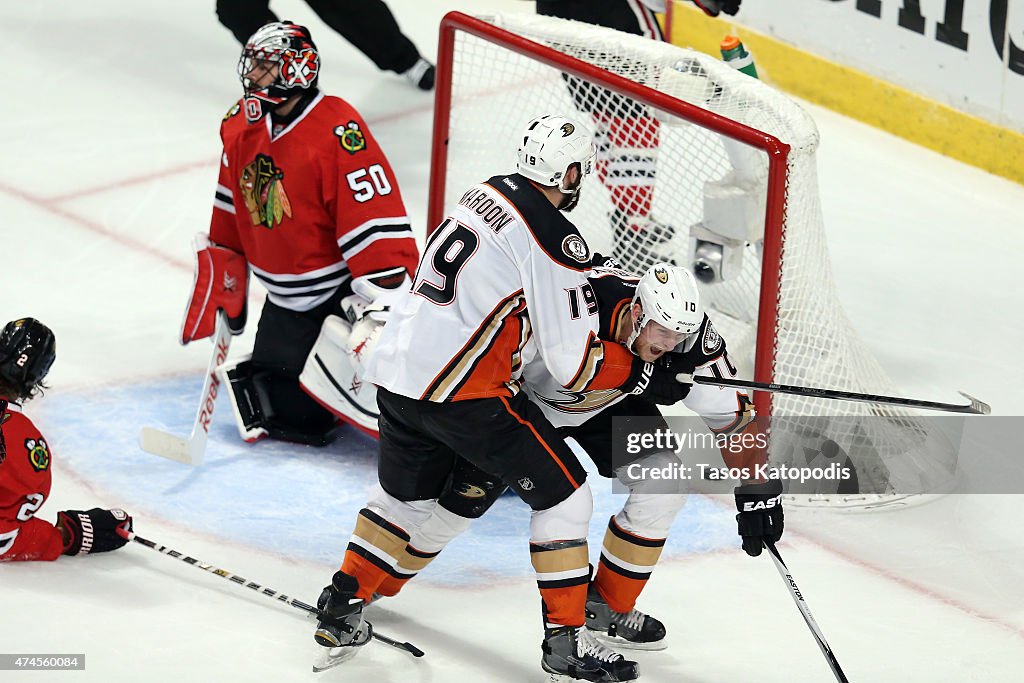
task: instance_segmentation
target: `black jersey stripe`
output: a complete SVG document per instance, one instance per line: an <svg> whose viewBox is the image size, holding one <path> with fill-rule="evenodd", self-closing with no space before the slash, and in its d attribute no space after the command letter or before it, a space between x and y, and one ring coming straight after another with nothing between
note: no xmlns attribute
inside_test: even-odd
<svg viewBox="0 0 1024 683"><path fill-rule="evenodd" d="M487 180L484 184L504 197L517 211L536 242L551 259L563 266L578 271L588 270L590 266L590 248L586 250L586 257L582 262L570 257L563 246L570 237L575 237L585 246L586 242L575 226L566 218L564 214L553 206L544 194L533 185L530 180L518 174L507 176L496 176ZM502 181L507 178L511 181L511 185Z"/></svg>

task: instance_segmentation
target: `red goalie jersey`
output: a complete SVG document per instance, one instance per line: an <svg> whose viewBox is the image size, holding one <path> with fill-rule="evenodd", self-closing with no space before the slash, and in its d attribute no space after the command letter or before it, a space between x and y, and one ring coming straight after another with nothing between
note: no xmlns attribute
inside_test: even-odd
<svg viewBox="0 0 1024 683"><path fill-rule="evenodd" d="M54 560L62 553L63 543L60 531L50 523L34 517L35 512L41 507L49 495L51 486L51 454L44 438L29 418L22 413L19 405L12 403L0 412L0 561Z"/></svg>
<svg viewBox="0 0 1024 683"><path fill-rule="evenodd" d="M341 98L317 94L297 118L283 127L273 125L271 115L249 126L237 103L228 113L221 127L223 153L210 230L210 241L243 253L252 270L266 288L273 303L291 310L307 311L329 299L341 287L351 288L351 279L374 273L396 276L395 284L416 268L418 253L394 172L357 111Z"/></svg>

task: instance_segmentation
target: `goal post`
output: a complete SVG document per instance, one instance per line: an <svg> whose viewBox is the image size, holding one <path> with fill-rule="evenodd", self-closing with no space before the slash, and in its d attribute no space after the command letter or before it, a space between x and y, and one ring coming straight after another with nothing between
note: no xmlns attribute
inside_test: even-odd
<svg viewBox="0 0 1024 683"><path fill-rule="evenodd" d="M544 114L569 115L594 136L598 151L595 176L584 183L581 201L570 217L595 252L615 255L628 269L639 273L657 261L671 261L696 273L703 303L723 336L740 375L757 381L884 395L900 394L845 316L834 287L817 184L816 154L819 138L814 121L797 103L771 87L704 53L596 26L526 13L473 17L455 11L445 16L440 27L427 226L431 231L466 190L492 175L514 171L516 140L531 119ZM821 458L847 457L857 470L858 490L834 505L861 507L947 489L954 479L956 451L931 421L905 408L755 392L755 404L760 415L797 420L793 440L770 438L770 458L786 465L808 452L807 440L815 441Z"/></svg>

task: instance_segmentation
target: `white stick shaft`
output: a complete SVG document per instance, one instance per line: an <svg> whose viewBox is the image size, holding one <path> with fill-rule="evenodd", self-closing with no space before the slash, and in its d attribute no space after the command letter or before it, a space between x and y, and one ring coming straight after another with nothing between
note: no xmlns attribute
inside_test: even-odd
<svg viewBox="0 0 1024 683"><path fill-rule="evenodd" d="M214 334L212 339L213 345L193 426L190 435L187 439L149 427L144 427L139 434L140 447L149 453L195 466L202 463L217 397L222 387L216 373L216 368L226 361L231 341L231 336L226 315L223 311L218 311Z"/></svg>
<svg viewBox="0 0 1024 683"><path fill-rule="evenodd" d="M777 550L773 545L765 543L765 545L779 573L787 587L793 599L833 672L837 680L841 683L849 683L847 678L814 618L800 590Z"/></svg>

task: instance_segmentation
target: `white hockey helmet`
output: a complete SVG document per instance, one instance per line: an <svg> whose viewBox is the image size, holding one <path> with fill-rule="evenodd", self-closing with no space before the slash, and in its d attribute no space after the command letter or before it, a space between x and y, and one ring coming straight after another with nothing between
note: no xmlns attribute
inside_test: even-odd
<svg viewBox="0 0 1024 683"><path fill-rule="evenodd" d="M576 122L563 116L545 115L529 121L518 149L518 172L525 177L545 186L557 186L563 194L573 194L578 191L584 177L593 172L596 149L592 137ZM581 172L580 182L571 188L564 184L568 169L574 164L579 164Z"/></svg>
<svg viewBox="0 0 1024 683"><path fill-rule="evenodd" d="M638 282L632 304L641 303L641 313L627 342L627 347L632 349L634 343L648 322L655 322L670 331L679 335L679 340L698 331L703 321L704 312L696 282L691 272L684 268L661 262L654 264L644 274Z"/></svg>

